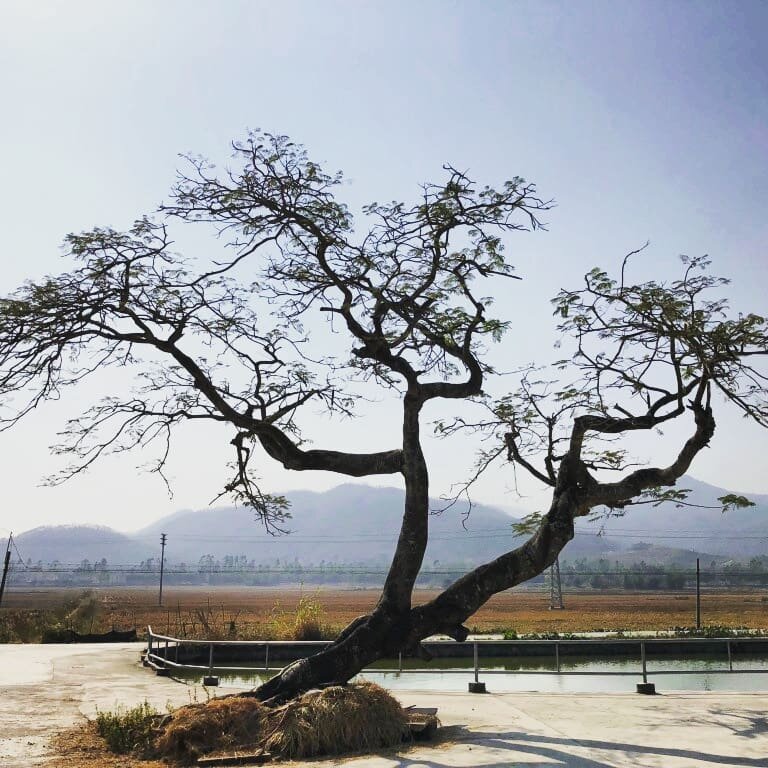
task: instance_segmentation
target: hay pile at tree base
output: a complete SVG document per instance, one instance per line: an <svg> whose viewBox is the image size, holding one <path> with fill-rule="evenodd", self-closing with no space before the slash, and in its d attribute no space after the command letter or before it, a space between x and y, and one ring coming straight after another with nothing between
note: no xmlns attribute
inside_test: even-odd
<svg viewBox="0 0 768 768"><path fill-rule="evenodd" d="M170 719L154 742L153 752L158 756L185 763L194 762L198 757L209 753L257 745L263 737L269 710L257 699L240 697L228 697L219 699L213 699L204 704L193 704L179 708L173 712Z"/></svg>
<svg viewBox="0 0 768 768"><path fill-rule="evenodd" d="M192 762L202 755L245 749L264 750L275 757L296 758L374 750L397 745L410 738L407 715L395 698L382 688L372 683L365 682L346 686L335 686L309 692L276 708L267 707L254 698L228 697L183 707L174 712L155 742L155 751L158 756L185 763Z"/></svg>

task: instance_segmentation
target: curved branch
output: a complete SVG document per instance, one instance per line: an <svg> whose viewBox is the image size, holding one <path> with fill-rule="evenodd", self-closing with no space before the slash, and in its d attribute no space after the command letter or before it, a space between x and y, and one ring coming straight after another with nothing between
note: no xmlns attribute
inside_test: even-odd
<svg viewBox="0 0 768 768"><path fill-rule="evenodd" d="M694 434L688 439L672 464L663 468L643 468L633 472L621 480L614 483L595 483L588 491L586 501L589 509L602 505L613 507L620 507L625 503L650 488L662 486L672 486L687 471L696 455L707 446L714 433L716 425L710 405L695 401L689 406L694 413L696 428Z"/></svg>
<svg viewBox="0 0 768 768"><path fill-rule="evenodd" d="M311 449L306 451L301 449L281 430L273 425L254 423L250 432L257 438L264 449L272 458L280 462L285 468L293 470L323 470L358 477L379 474L388 474L401 473L403 468L403 455L400 449L374 453L350 453L328 450Z"/></svg>

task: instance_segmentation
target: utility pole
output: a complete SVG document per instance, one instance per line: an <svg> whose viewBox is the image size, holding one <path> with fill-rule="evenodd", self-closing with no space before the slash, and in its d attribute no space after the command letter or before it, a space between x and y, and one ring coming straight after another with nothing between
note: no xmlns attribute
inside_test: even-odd
<svg viewBox="0 0 768 768"><path fill-rule="evenodd" d="M8 540L7 547L4 560L4 564L2 576L2 580L0 582L0 605L2 605L2 600L6 583L7 575L9 570L11 553L12 532Z"/></svg>
<svg viewBox="0 0 768 768"><path fill-rule="evenodd" d="M550 567L550 610L557 609L564 609L559 563L559 557L554 562Z"/></svg>
<svg viewBox="0 0 768 768"><path fill-rule="evenodd" d="M697 556L696 563L696 628L697 630L701 628L701 606L700 583L700 560Z"/></svg>
<svg viewBox="0 0 768 768"><path fill-rule="evenodd" d="M160 573L159 596L159 605L162 606L163 581L164 567L164 562L165 558L164 555L166 544L167 536L164 532L161 535L161 552Z"/></svg>

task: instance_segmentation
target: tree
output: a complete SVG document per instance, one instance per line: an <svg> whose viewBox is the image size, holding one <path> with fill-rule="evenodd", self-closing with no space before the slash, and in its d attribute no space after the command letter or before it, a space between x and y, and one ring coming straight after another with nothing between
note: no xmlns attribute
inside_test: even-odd
<svg viewBox="0 0 768 768"><path fill-rule="evenodd" d="M326 651L291 665L255 692L262 699L283 699L317 684L348 679L363 667L387 654L419 652L420 640L439 631L461 641L468 634L464 622L491 596L542 573L572 537L575 519L603 508L618 512L639 501L683 500L672 487L714 435L713 390L762 426L766 426L765 379L753 362L768 351L766 320L753 314L731 318L723 301L708 295L723 282L708 275L706 259L688 260L682 278L673 282L625 283L626 259L619 281L596 269L579 291L562 291L554 301L562 333L574 341L573 355L557 363L553 377L528 369L510 395L493 402L483 391L493 373L486 350L508 327L483 291L514 275L501 238L514 230L536 229L550 204L536 195L535 187L517 176L498 189L479 187L461 171L447 165L442 183L424 185L416 205L372 203L363 210L365 232L356 238L350 213L333 195L343 178L327 173L286 137L255 133L233 144L233 169L221 172L200 158L190 157L166 204L125 232L99 229L67 237L68 254L79 264L68 273L25 285L0 303L0 390L6 398L4 425L8 428L43 401L107 366L129 366L137 373L137 388L127 396L109 395L69 423L57 450L74 460L57 481L81 472L105 453L161 445L155 470L162 473L172 429L182 421L214 421L232 428L233 473L222 493L252 506L268 529L281 531L289 514L286 499L262 491L250 467L258 449L292 471L325 470L356 477L400 473L406 489L401 531L381 596L372 614L355 619ZM427 604L413 606L412 593L427 543L429 477L420 437L422 408L431 400L473 401L487 415L476 421L457 419L438 427L448 439L466 430L482 430L492 446L479 456L478 474L495 458L507 459L553 489L549 510L527 521L528 538L521 546L465 574ZM354 415L362 385L390 389L402 406L402 443L374 454L303 446L300 421L308 406L336 415ZM670 466L631 468L617 438L683 418L692 413L693 431ZM226 246L214 261L186 258L171 251L168 226L183 223L212 224ZM342 353L316 351L324 333L320 317L343 329L352 346ZM605 482L605 471L620 472L618 481Z"/></svg>

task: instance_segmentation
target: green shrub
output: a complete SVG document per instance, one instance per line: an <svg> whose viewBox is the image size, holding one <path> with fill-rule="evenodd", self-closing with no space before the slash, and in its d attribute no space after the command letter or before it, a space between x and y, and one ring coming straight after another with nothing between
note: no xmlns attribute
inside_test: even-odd
<svg viewBox="0 0 768 768"><path fill-rule="evenodd" d="M766 633L762 630L758 629L757 630L744 627L731 627L723 625L706 625L700 628L688 627L673 627L674 637L723 638L753 636L763 637Z"/></svg>
<svg viewBox="0 0 768 768"><path fill-rule="evenodd" d="M155 726L160 714L156 709L145 700L143 703L128 709L119 705L113 712L97 711L96 724L99 735L104 738L110 751L120 754L132 752L143 753L149 749L154 735Z"/></svg>
<svg viewBox="0 0 768 768"><path fill-rule="evenodd" d="M571 633L548 632L538 633L530 633L518 634L516 630L511 629L504 632L503 637L504 640L564 640L583 639L579 635Z"/></svg>
<svg viewBox="0 0 768 768"><path fill-rule="evenodd" d="M72 641L72 632L70 629L57 625L44 628L40 640L41 643L67 643Z"/></svg>
<svg viewBox="0 0 768 768"><path fill-rule="evenodd" d="M46 629L55 622L55 618L50 611L43 611L35 609L25 610L17 610L4 611L0 618L0 643L29 643L38 642Z"/></svg>
<svg viewBox="0 0 768 768"><path fill-rule="evenodd" d="M293 613L284 611L278 603L273 607L268 634L276 639L303 641L311 641L329 639L333 638L334 632L324 621L324 611L316 593L310 596L302 594Z"/></svg>

